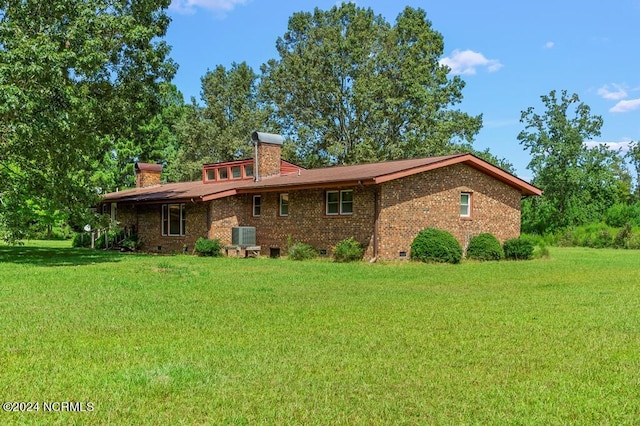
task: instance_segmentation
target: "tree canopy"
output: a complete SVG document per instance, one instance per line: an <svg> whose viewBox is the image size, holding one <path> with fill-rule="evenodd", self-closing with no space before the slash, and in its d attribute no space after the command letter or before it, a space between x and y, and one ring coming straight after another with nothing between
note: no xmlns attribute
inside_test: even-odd
<svg viewBox="0 0 640 426"><path fill-rule="evenodd" d="M0 0L0 225L5 231L5 239L19 238L31 205L53 213L57 211L65 212L75 221L77 214L95 201L97 183L92 180L94 172L102 167L105 158L120 158L119 148L127 141L139 141L144 138L145 126L160 110L160 86L172 78L176 65L168 58L169 48L161 39L165 34L170 20L164 12L171 0L58 0L38 1Z"/></svg>
<svg viewBox="0 0 640 426"><path fill-rule="evenodd" d="M170 21L165 12L171 0L51 0L44 2L0 0L0 235L11 241L21 237L26 226L35 221L50 224L62 217L74 225L84 225L90 219L84 214L103 192L133 185L133 162L148 161L166 164L164 178L171 181L199 179L202 164L251 157L250 132L256 129L282 133L286 139L284 157L306 167L402 159L469 151L512 172L514 166L487 151L474 151L472 142L482 125L482 115L471 116L457 109L465 82L440 61L445 47L442 35L434 30L424 10L406 7L392 24L369 9L345 2L326 11L296 12L289 20L287 31L276 42L279 58L267 61L257 73L244 62L217 66L203 76L200 102L185 103L177 88L170 83L177 66L169 57L170 48L163 40Z"/></svg>
<svg viewBox="0 0 640 426"><path fill-rule="evenodd" d="M559 94L555 91L540 97L546 110L539 115L532 106L521 113L521 122L525 123L525 128L518 136L518 140L532 154L528 168L535 174L532 182L543 190L543 197L529 200L524 210L525 222L523 226L526 231L533 232L550 231L600 220L607 208L628 196L630 190L623 158L603 145L588 148L585 143L600 135L603 120L600 116L592 115L589 106L581 102L577 94L570 95L564 90Z"/></svg>
<svg viewBox="0 0 640 426"><path fill-rule="evenodd" d="M259 81L259 76L244 62L239 64L234 62L229 69L221 65L207 72L202 78L201 99L205 105L199 105L193 98L176 124L175 131L180 142L174 164L169 164L168 173L169 179L175 181L197 179L201 176L203 164L238 159L252 156L250 138L251 131L258 129L270 131L267 121L268 113L264 106L259 103L257 94Z"/></svg>
<svg viewBox="0 0 640 426"><path fill-rule="evenodd" d="M443 52L443 38L431 25L424 10L406 7L393 26L371 10L357 7L354 3L343 3L326 11L316 8L313 13L299 12L290 17L287 32L277 40L276 45L280 58L271 60L262 67L261 98L272 108L274 121L293 144L291 159L307 166L356 163L442 154L462 150L456 143L470 143L481 127L481 116L473 117L451 108L462 100L463 81L457 76L450 78L448 68L439 62Z"/></svg>

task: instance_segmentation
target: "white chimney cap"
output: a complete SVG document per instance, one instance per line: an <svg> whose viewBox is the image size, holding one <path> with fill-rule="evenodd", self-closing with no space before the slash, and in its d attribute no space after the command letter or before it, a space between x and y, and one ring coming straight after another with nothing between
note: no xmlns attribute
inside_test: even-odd
<svg viewBox="0 0 640 426"><path fill-rule="evenodd" d="M254 142L261 142L275 144L282 145L283 141L283 137L280 135L268 133L254 131L251 136Z"/></svg>

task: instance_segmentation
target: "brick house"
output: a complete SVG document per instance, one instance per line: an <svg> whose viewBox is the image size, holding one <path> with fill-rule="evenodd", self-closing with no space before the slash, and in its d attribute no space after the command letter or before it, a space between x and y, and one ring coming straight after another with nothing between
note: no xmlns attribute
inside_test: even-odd
<svg viewBox="0 0 640 426"><path fill-rule="evenodd" d="M433 227L450 231L465 249L471 237L484 232L492 232L501 242L520 235L521 197L541 194L540 189L471 154L460 154L358 165L311 169L302 168L280 159L282 138L277 135L254 132L252 136L255 146L253 159L204 165L202 181L161 184L159 166L140 163L136 164L137 188L106 194L103 200L103 211L111 211L121 226L135 228L145 251L167 253L191 250L199 237L218 238L226 245L231 245L233 228L254 229L256 243L264 255L278 256L286 253L288 242L306 242L330 256L333 245L346 238L353 237L365 246L365 258L396 259L408 257L412 240L424 228Z"/></svg>

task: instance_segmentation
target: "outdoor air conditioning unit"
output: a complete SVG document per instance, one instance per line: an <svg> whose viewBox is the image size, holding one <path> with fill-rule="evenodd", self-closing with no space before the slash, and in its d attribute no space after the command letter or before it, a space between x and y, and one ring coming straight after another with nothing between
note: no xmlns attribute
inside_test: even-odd
<svg viewBox="0 0 640 426"><path fill-rule="evenodd" d="M232 227L232 245L241 246L241 247L254 246L256 245L256 227L241 226L243 227Z"/></svg>

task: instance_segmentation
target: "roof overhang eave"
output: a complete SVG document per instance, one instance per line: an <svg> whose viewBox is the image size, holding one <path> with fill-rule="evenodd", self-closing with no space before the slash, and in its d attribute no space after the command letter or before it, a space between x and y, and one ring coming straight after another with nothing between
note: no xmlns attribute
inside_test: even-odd
<svg viewBox="0 0 640 426"><path fill-rule="evenodd" d="M404 170L383 175L373 178L376 184L382 183L398 179L419 173L425 172L456 164L463 163L483 172L519 190L525 196L538 196L543 193L540 189L517 177L471 154L464 154L449 158L436 162L419 166Z"/></svg>
<svg viewBox="0 0 640 426"><path fill-rule="evenodd" d="M367 178L363 179L346 180L334 181L330 181L296 184L281 184L266 186L255 186L244 188L238 190L238 194L246 194L262 192L266 193L269 192L276 192L302 190L340 188L358 186L372 185L376 183L373 178Z"/></svg>
<svg viewBox="0 0 640 426"><path fill-rule="evenodd" d="M112 203L129 204L144 205L161 204L184 203L190 202L194 203L203 202L202 197L198 196L192 197L168 198L151 199L139 198L111 199L104 199L99 203Z"/></svg>
<svg viewBox="0 0 640 426"><path fill-rule="evenodd" d="M232 189L215 193L214 193L201 196L201 201L206 202L231 196L236 195L239 193L239 189Z"/></svg>

